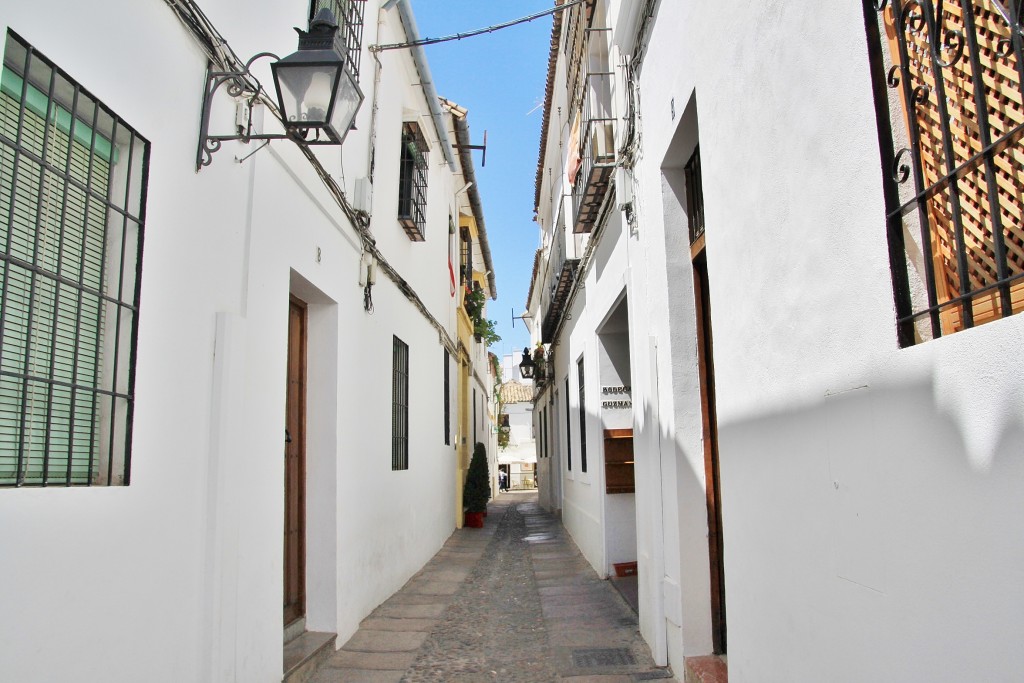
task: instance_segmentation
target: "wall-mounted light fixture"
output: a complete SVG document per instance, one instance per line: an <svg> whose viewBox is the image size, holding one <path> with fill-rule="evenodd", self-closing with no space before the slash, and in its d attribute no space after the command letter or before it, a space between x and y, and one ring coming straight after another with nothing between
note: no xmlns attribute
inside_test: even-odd
<svg viewBox="0 0 1024 683"><path fill-rule="evenodd" d="M525 347L523 351L522 359L519 365L521 374L524 379L533 379L537 367L531 357L529 348Z"/></svg>
<svg viewBox="0 0 1024 683"><path fill-rule="evenodd" d="M363 96L350 69L346 68L346 48L339 43L338 25L332 12L326 8L320 10L310 25L308 32L296 29L299 34L298 51L282 59L269 52L258 53L247 62L241 72L209 72L207 76L196 164L197 171L211 163L212 156L225 140L260 140L289 139L300 145L341 145L363 100ZM277 60L271 64L285 134L253 134L250 113L263 88L250 72L251 64L263 57L271 57ZM230 135L209 135L209 127L214 93L226 83L229 96L246 98L244 115L236 119L237 133Z"/></svg>

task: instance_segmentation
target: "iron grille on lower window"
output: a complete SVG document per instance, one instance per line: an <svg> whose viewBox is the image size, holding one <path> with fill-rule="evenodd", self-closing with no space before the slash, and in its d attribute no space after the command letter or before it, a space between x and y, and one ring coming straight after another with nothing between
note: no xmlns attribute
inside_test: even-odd
<svg viewBox="0 0 1024 683"><path fill-rule="evenodd" d="M566 418L566 452L567 470L572 471L571 428L570 393L569 392L569 379L567 375L565 382L565 396Z"/></svg>
<svg viewBox="0 0 1024 683"><path fill-rule="evenodd" d="M863 0L883 167L890 258L901 345L907 346L1024 311L1024 144L1024 63L1019 0Z"/></svg>
<svg viewBox="0 0 1024 683"><path fill-rule="evenodd" d="M444 441L445 445L451 445L450 438L450 425L451 421L450 412L450 354L448 350L444 348L443 355L443 388L444 392L443 401L444 427Z"/></svg>
<svg viewBox="0 0 1024 683"><path fill-rule="evenodd" d="M587 455L585 394L584 387L584 360L582 356L578 361L577 367L578 373L579 417L580 445L581 472L587 472Z"/></svg>
<svg viewBox="0 0 1024 683"><path fill-rule="evenodd" d="M702 178L699 145L685 166L684 171L686 188L688 221L690 241L691 245L704 235L705 224L704 219L704 204L702 186Z"/></svg>
<svg viewBox="0 0 1024 683"><path fill-rule="evenodd" d="M409 413L408 409L409 385L409 367L408 346L396 336L393 340L393 395L392 415L393 419L392 440L392 470L408 470Z"/></svg>
<svg viewBox="0 0 1024 683"><path fill-rule="evenodd" d="M427 196L427 146L418 125L411 122L403 124L400 166L398 220L412 241L425 241L425 231Z"/></svg>
<svg viewBox="0 0 1024 683"><path fill-rule="evenodd" d="M125 485L129 484L138 306L149 144L128 125L13 32L7 34L0 88L0 371L0 486Z"/></svg>

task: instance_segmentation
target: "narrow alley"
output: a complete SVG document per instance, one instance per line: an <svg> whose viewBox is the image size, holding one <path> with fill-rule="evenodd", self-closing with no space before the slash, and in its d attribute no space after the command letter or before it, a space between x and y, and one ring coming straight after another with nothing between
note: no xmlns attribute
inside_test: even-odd
<svg viewBox="0 0 1024 683"><path fill-rule="evenodd" d="M455 532L431 561L406 585L365 619L353 637L342 648L325 659L309 680L318 683L416 683L432 681L474 683L486 681L536 683L567 680L577 683L622 683L651 680L673 680L669 670L655 666L638 630L636 615L609 582L600 580L557 520L538 506L536 492L508 493L491 502L484 529L465 528Z"/></svg>

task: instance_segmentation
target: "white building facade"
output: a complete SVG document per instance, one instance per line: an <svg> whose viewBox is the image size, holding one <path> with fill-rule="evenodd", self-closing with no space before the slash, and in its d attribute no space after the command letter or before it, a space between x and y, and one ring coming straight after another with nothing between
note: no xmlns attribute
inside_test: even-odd
<svg viewBox="0 0 1024 683"><path fill-rule="evenodd" d="M408 0L228 3L220 0L75 3L59 0L45 7L9 2L0 11L5 40L2 182L4 229L3 449L0 453L0 596L0 670L4 679L24 681L282 681L282 632L324 632L344 643L365 616L423 566L461 521L458 450L470 423L457 419L459 365L481 358L476 373L487 377L486 351L461 349L457 341L458 223L478 210L465 194L466 161L452 150L459 127L436 95L422 51L398 50L370 54L370 44L401 43L418 37ZM295 51L294 25L305 27L320 5L333 7L350 39L349 65L364 99L343 146L301 148L291 141L225 142L195 170L206 72L235 70L251 55ZM214 94L210 134L235 134L245 109L223 87ZM282 133L274 111L256 102L253 132ZM251 74L275 97L269 58L254 61Z"/></svg>
<svg viewBox="0 0 1024 683"><path fill-rule="evenodd" d="M542 250L528 305L548 361L536 404L538 441L554 444L540 498L557 509L584 554L602 575L624 557L639 561L640 627L655 656L681 676L688 658L726 652L732 681L1012 680L1022 666L1024 527L1024 392L1022 289L1019 110L991 103L1021 97L1020 41L1015 12L995 3L946 4L940 27L937 3L864 2L825 9L749 2L725 11L712 3L586 2L556 21L536 198ZM620 429L632 429L633 495L621 491Z"/></svg>
<svg viewBox="0 0 1024 683"><path fill-rule="evenodd" d="M507 430L507 445L503 449L499 447L498 464L508 475L508 490L530 490L537 487L537 457L533 415L533 386L530 380L520 381L515 378L503 383L499 389L502 411L499 421L499 430ZM506 367L511 374L518 374L519 366L513 366L508 360L516 356L506 356Z"/></svg>

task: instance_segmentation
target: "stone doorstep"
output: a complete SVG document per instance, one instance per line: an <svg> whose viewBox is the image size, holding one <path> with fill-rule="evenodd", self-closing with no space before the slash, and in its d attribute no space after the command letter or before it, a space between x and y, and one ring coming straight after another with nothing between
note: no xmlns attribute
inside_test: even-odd
<svg viewBox="0 0 1024 683"><path fill-rule="evenodd" d="M320 665L335 653L336 634L332 633L314 632L306 631L288 643L284 647L283 667L284 671L283 683L305 683L310 680Z"/></svg>
<svg viewBox="0 0 1024 683"><path fill-rule="evenodd" d="M684 683L728 683L728 673L727 664L721 657L714 655L685 657L685 670Z"/></svg>

